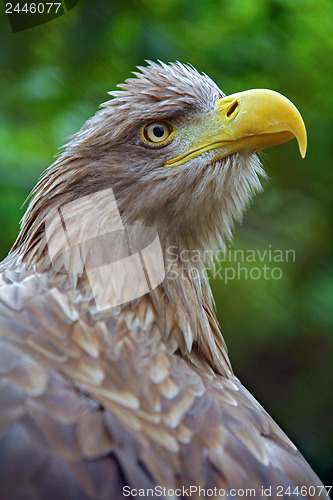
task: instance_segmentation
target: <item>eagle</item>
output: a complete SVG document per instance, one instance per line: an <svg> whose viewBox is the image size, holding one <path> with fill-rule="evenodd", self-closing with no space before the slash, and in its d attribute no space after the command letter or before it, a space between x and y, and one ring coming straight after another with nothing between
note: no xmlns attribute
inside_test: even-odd
<svg viewBox="0 0 333 500"><path fill-rule="evenodd" d="M272 90L254 89L226 96L210 78L189 65L148 61L146 66L137 69L67 143L33 189L17 240L1 266L0 319L0 496L2 500L110 500L141 497L173 499L180 498L329 498L323 484L290 440L234 375L216 316L207 270L215 264L211 256L231 238L234 224L239 221L253 194L261 190L260 177L265 175L256 151L296 138L303 158L306 150L306 130L299 111L287 98Z"/></svg>

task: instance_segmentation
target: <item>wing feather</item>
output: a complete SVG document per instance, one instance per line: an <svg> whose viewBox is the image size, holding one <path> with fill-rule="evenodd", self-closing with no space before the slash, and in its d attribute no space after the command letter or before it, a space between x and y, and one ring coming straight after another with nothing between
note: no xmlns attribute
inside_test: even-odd
<svg viewBox="0 0 333 500"><path fill-rule="evenodd" d="M182 487L223 488L227 496L232 488L256 488L256 498L264 498L262 487L322 485L319 480L292 444L251 395L234 376L226 377L215 375L211 370L201 371L177 353L167 348L155 319L156 301L146 296L136 304L136 310L129 307L101 318L92 316L89 307L73 296L69 306L67 291L56 285L48 287L41 276L8 271L4 273L0 290L1 339L0 346L1 373L0 384L0 497L5 500L68 500L123 499L123 487L152 488L158 485L170 488ZM199 498L198 493L193 493L191 498Z"/></svg>

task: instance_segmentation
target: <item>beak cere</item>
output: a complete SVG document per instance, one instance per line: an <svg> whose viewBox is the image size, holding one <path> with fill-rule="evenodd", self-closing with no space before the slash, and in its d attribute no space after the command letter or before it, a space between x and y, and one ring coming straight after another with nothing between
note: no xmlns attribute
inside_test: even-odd
<svg viewBox="0 0 333 500"><path fill-rule="evenodd" d="M236 93L218 100L217 105L217 111L212 114L207 114L207 120L202 123L199 131L192 135L197 138L190 147L180 155L167 161L164 167L172 167L180 165L198 156L207 151L214 151L216 156L215 161L236 152L248 150L253 152L288 141L295 137L297 139L301 156L305 157L307 144L306 129L300 113L290 100L278 93L267 89L253 89L247 91Z"/></svg>

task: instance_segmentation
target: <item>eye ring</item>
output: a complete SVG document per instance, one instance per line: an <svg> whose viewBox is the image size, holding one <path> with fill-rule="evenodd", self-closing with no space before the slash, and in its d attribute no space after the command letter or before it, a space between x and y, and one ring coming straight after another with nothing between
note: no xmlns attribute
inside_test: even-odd
<svg viewBox="0 0 333 500"><path fill-rule="evenodd" d="M173 127L169 123L162 121L157 121L155 122L151 122L147 123L142 127L141 134L143 140L150 145L158 146L160 145L164 145L170 137L173 132Z"/></svg>

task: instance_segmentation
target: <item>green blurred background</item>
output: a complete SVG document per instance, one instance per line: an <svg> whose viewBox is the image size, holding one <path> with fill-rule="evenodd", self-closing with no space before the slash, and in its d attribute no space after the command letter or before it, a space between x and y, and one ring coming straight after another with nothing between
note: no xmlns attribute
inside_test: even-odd
<svg viewBox="0 0 333 500"><path fill-rule="evenodd" d="M52 158L67 136L75 132L108 96L106 92L128 77L136 65L143 64L145 59L188 62L214 79L226 94L255 87L271 88L288 96L300 110L307 125L309 144L306 160L300 158L295 141L266 151L263 160L270 179L263 182L265 191L256 197L241 226L236 227L234 249L294 249L296 262L277 263L282 270L282 279L235 279L227 283L216 279L212 280L219 318L236 374L251 391L293 440L326 484L333 484L333 359L332 308L333 289L331 251L332 177L331 153L333 102L332 75L333 38L333 0L140 0L132 1L110 0L82 0L73 10L50 23L13 34L3 9L0 18L0 142L1 146L0 211L1 228L0 239L1 257L5 257L17 234L24 209L20 207L42 171L52 162ZM266 258L264 262L247 263L246 267L276 266Z"/></svg>

